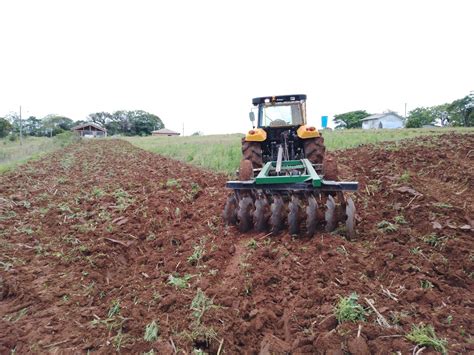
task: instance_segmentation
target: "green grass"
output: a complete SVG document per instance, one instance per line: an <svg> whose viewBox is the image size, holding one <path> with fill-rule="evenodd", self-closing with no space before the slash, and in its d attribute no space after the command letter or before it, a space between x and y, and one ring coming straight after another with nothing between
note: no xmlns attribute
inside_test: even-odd
<svg viewBox="0 0 474 355"><path fill-rule="evenodd" d="M407 339L420 346L430 346L437 351L441 352L443 354L447 354L447 341L444 339L439 339L436 335L434 329L431 325L426 326L424 325L418 325L420 326L414 325L411 332L406 335Z"/></svg>
<svg viewBox="0 0 474 355"><path fill-rule="evenodd" d="M347 297L340 297L338 302L334 309L334 313L339 323L342 323L346 321L356 322L359 321L365 321L367 312L363 306L358 303L358 296L356 293L352 293Z"/></svg>
<svg viewBox="0 0 474 355"><path fill-rule="evenodd" d="M0 139L0 173L6 172L15 168L19 165L25 163L30 160L39 158L45 154L51 152L68 144L74 140L72 135L67 133L56 136L52 138L46 137L25 137L21 145L19 140L13 141L13 142L5 138Z"/></svg>
<svg viewBox="0 0 474 355"><path fill-rule="evenodd" d="M192 136L188 137L158 137L154 136L142 137L124 137L122 138L143 149L213 170L226 173L233 173L238 168L241 158L241 139L244 134L231 134L227 135ZM446 128L442 129L400 129L364 130L360 129L327 131L323 132L327 149L331 151L356 147L365 144L377 143L384 141L398 141L403 139L429 135L436 135L449 132L466 133L474 134L474 128Z"/></svg>

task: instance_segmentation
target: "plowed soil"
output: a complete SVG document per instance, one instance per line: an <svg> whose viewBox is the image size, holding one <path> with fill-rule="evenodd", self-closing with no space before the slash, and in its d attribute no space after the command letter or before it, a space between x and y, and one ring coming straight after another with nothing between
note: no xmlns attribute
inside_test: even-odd
<svg viewBox="0 0 474 355"><path fill-rule="evenodd" d="M123 141L109 140L78 143L0 177L0 353L59 352L140 353L152 350L159 354L186 353L199 349L209 353L274 353L389 354L393 352L411 353L415 345L404 337L413 326L422 323L433 326L438 337L447 339L451 353L466 353L474 351L472 336L473 325L474 135L448 135L369 146L333 153L343 178L360 182L360 191L356 195L358 240L350 242L337 233L328 234L323 232L312 238L294 238L284 233L276 236L256 233L240 234L235 227L224 226L219 217L228 192L223 189L226 177L143 151ZM356 292L360 304L368 308L367 298L391 326L380 326L375 310L369 311L366 321L338 323L332 310L340 298ZM157 340L144 340L145 327L153 321L159 326ZM202 308L191 304L200 289L208 299ZM170 275L183 281L182 289L169 283Z"/></svg>

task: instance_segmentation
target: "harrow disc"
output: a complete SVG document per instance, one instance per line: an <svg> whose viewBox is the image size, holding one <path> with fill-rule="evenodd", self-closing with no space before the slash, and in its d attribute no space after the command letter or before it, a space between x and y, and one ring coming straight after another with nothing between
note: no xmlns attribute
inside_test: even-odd
<svg viewBox="0 0 474 355"><path fill-rule="evenodd" d="M264 195L260 195L255 202L255 209L253 215L254 226L257 231L261 232L266 230L268 226L268 220L270 216L270 209L269 204L267 199Z"/></svg>
<svg viewBox="0 0 474 355"><path fill-rule="evenodd" d="M273 233L277 233L283 228L284 222L284 202L281 196L279 195L274 195L273 198L273 202L271 205L271 211L270 222L271 230Z"/></svg>
<svg viewBox="0 0 474 355"><path fill-rule="evenodd" d="M253 206L254 206L252 197L246 196L239 201L239 205L237 213L237 223L238 227L241 232L246 232L250 230L253 226L252 213Z"/></svg>
<svg viewBox="0 0 474 355"><path fill-rule="evenodd" d="M292 195L289 205L288 222L289 231L291 235L296 235L298 234L300 230L299 226L300 202L299 198L295 195Z"/></svg>
<svg viewBox="0 0 474 355"><path fill-rule="evenodd" d="M336 204L334 198L330 195L329 194L327 199L326 206L325 216L326 224L326 232L330 232L334 231L337 225L335 213L336 213Z"/></svg>
<svg viewBox="0 0 474 355"><path fill-rule="evenodd" d="M237 211L238 203L235 195L233 194L228 197L228 198L225 204L222 216L225 224L230 225L235 225L237 222Z"/></svg>
<svg viewBox="0 0 474 355"><path fill-rule="evenodd" d="M317 215L318 205L316 199L312 194L308 198L308 204L306 208L306 226L307 234L309 237L313 236L316 230L317 224L318 223L317 219Z"/></svg>
<svg viewBox="0 0 474 355"><path fill-rule="evenodd" d="M346 202L346 213L347 217L346 222L347 235L349 239L353 239L356 235L355 230L355 206L353 200L349 197Z"/></svg>

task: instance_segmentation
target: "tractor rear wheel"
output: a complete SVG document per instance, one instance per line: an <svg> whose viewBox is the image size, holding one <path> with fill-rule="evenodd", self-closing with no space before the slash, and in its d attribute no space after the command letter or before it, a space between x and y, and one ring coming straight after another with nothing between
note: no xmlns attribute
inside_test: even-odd
<svg viewBox="0 0 474 355"><path fill-rule="evenodd" d="M312 138L304 140L304 150L305 158L309 160L312 164L323 164L325 152L324 139L321 135L321 137Z"/></svg>
<svg viewBox="0 0 474 355"><path fill-rule="evenodd" d="M248 160L252 163L253 169L255 169L262 168L263 164L262 153L261 143L257 142L249 142L245 141L245 138L243 138L242 143L242 150L243 158L244 160Z"/></svg>

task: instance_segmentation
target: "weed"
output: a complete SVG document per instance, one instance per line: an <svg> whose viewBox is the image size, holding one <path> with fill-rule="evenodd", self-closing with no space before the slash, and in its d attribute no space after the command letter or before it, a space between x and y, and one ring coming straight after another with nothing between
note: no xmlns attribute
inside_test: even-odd
<svg viewBox="0 0 474 355"><path fill-rule="evenodd" d="M397 224L407 224L407 222L404 217L403 215L398 215L394 217L394 222Z"/></svg>
<svg viewBox="0 0 474 355"><path fill-rule="evenodd" d="M385 220L383 220L377 224L377 228L381 231L385 233L390 233L394 232L398 230L398 226L395 224L393 224Z"/></svg>
<svg viewBox="0 0 474 355"><path fill-rule="evenodd" d="M423 252L420 247L415 247L413 248L412 248L408 251L412 254L415 255L419 255L423 253Z"/></svg>
<svg viewBox="0 0 474 355"><path fill-rule="evenodd" d="M347 297L340 297L339 301L335 307L334 312L337 320L340 323L347 321L355 322L359 320L365 321L365 317L367 313L364 307L357 303L358 297L357 293L352 293Z"/></svg>
<svg viewBox="0 0 474 355"><path fill-rule="evenodd" d="M405 183L409 182L410 178L410 174L406 169L403 174L398 178L399 182Z"/></svg>
<svg viewBox="0 0 474 355"><path fill-rule="evenodd" d="M206 239L207 238L203 237L199 240L199 244L193 246L193 254L187 259L190 264L194 265L198 265L205 253L205 247Z"/></svg>
<svg viewBox="0 0 474 355"><path fill-rule="evenodd" d="M429 245L435 248L439 247L444 245L444 238L438 236L434 233L430 234L423 237L422 236L422 240Z"/></svg>
<svg viewBox="0 0 474 355"><path fill-rule="evenodd" d="M426 289L428 289L433 288L433 284L428 280L420 280L420 284L421 288Z"/></svg>
<svg viewBox="0 0 474 355"><path fill-rule="evenodd" d="M451 204L442 202L437 202L439 203L433 203L433 206L440 208L442 208L449 209L453 207Z"/></svg>
<svg viewBox="0 0 474 355"><path fill-rule="evenodd" d="M346 256L350 255L349 254L345 247L342 245L338 247L337 246L336 251L340 254Z"/></svg>
<svg viewBox="0 0 474 355"><path fill-rule="evenodd" d="M182 289L190 287L188 282L192 277L191 275L187 274L182 277L170 275L168 279L168 283L178 289Z"/></svg>
<svg viewBox="0 0 474 355"><path fill-rule="evenodd" d="M145 330L144 336L144 340L150 342L156 341L158 339L159 331L159 326L154 319L152 322L146 325Z"/></svg>
<svg viewBox="0 0 474 355"><path fill-rule="evenodd" d="M451 325L453 318L453 316L452 315L448 315L445 320L444 323L449 324L447 325Z"/></svg>
<svg viewBox="0 0 474 355"><path fill-rule="evenodd" d="M191 303L192 316L199 322L206 311L213 305L213 301L207 297L203 291L199 288L198 288L197 292Z"/></svg>
<svg viewBox="0 0 474 355"><path fill-rule="evenodd" d="M99 198L105 195L105 191L103 189L96 187L95 186L92 190L92 195L97 198Z"/></svg>
<svg viewBox="0 0 474 355"><path fill-rule="evenodd" d="M178 187L179 185L179 181L175 179L171 179L167 180L167 181L165 185L169 188L174 187Z"/></svg>
<svg viewBox="0 0 474 355"><path fill-rule="evenodd" d="M247 248L256 250L258 246L258 242L254 239L251 239L247 244Z"/></svg>
<svg viewBox="0 0 474 355"><path fill-rule="evenodd" d="M434 329L431 325L426 326L422 324L418 325L413 325L411 332L406 335L407 339L420 346L432 346L435 350L440 352L443 354L447 354L447 341L444 339L439 339L436 335Z"/></svg>
<svg viewBox="0 0 474 355"><path fill-rule="evenodd" d="M120 305L120 301L118 300L114 300L112 303L112 305L108 312L108 318L111 318L120 313L121 308Z"/></svg>

